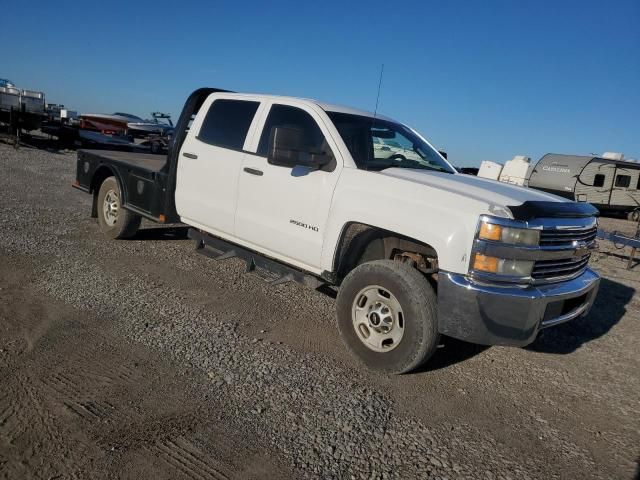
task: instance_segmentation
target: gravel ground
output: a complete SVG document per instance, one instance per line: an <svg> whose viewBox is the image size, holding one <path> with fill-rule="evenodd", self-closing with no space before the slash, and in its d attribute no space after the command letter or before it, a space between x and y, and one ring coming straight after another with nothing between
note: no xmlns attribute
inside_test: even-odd
<svg viewBox="0 0 640 480"><path fill-rule="evenodd" d="M99 234L96 222L89 217L90 197L70 187L75 170L75 154L0 145L0 303L0 473L6 477L115 478L478 478L497 479L560 478L634 478L640 449L640 363L635 349L640 339L638 289L640 265L626 271L623 252L604 242L591 263L604 277L597 302L590 316L545 332L530 348L483 348L448 339L425 369L417 373L398 377L368 373L349 356L340 341L334 319L333 299L295 284L270 287L254 275L246 275L239 260L216 262L195 254L185 228L147 225L130 241L107 241ZM603 218L605 228L634 231L633 223Z"/></svg>

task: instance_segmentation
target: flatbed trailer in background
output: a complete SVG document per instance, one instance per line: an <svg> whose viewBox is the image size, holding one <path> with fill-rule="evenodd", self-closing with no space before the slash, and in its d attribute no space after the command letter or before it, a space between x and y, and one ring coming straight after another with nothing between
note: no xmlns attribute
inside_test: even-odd
<svg viewBox="0 0 640 480"><path fill-rule="evenodd" d="M42 123L46 120L47 116L45 109L45 94L42 92L17 88L12 82L4 79L0 79L0 123L6 127L6 133L3 133L2 137L11 141L17 149L19 145L22 132L28 132L39 129Z"/></svg>
<svg viewBox="0 0 640 480"><path fill-rule="evenodd" d="M635 235L634 237L614 231L610 232L598 228L597 235L599 239L612 242L616 248L621 249L627 247L632 247L627 265L627 270L631 269L635 260L636 253L640 247L640 221L638 224Z"/></svg>

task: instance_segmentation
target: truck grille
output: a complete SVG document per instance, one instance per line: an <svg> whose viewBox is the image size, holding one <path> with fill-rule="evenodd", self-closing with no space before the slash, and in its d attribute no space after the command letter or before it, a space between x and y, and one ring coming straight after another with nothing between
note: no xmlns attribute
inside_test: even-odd
<svg viewBox="0 0 640 480"><path fill-rule="evenodd" d="M544 247L559 247L571 245L574 242L583 242L589 244L596 239L597 227L595 227L584 229L570 229L564 230L554 229L541 231L540 240L540 245Z"/></svg>
<svg viewBox="0 0 640 480"><path fill-rule="evenodd" d="M544 280L548 281L575 276L583 272L588 264L590 256L589 253L582 256L558 260L539 260L534 263L532 274L532 278L537 281Z"/></svg>
<svg viewBox="0 0 640 480"><path fill-rule="evenodd" d="M566 259L544 260L539 260L535 262L532 274L533 281L549 281L560 280L576 276L582 273L587 267L590 256L590 252L580 256L574 256ZM542 229L540 236L540 246L546 249L563 249L567 247L589 246L595 241L597 233L597 226L592 227L564 229Z"/></svg>

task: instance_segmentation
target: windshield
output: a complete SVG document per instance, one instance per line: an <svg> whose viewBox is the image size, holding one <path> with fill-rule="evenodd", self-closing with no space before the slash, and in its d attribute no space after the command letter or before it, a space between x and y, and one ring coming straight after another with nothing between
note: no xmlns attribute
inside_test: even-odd
<svg viewBox="0 0 640 480"><path fill-rule="evenodd" d="M450 173L455 173L441 155L411 130L401 124L385 120L364 116L334 112L326 112L336 127L359 169L377 171L389 168L406 168L432 170Z"/></svg>

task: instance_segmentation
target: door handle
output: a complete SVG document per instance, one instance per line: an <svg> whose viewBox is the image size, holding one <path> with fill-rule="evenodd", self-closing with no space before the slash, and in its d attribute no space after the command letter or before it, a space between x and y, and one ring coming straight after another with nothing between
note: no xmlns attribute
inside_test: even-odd
<svg viewBox="0 0 640 480"><path fill-rule="evenodd" d="M245 167L243 170L247 173L254 175L261 176L263 175L263 172L261 170Z"/></svg>
<svg viewBox="0 0 640 480"><path fill-rule="evenodd" d="M187 158L193 159L197 159L199 157L195 154L190 153L186 152L183 152L183 156Z"/></svg>

